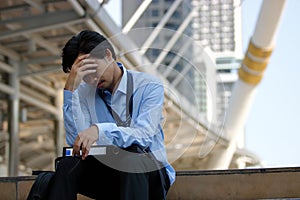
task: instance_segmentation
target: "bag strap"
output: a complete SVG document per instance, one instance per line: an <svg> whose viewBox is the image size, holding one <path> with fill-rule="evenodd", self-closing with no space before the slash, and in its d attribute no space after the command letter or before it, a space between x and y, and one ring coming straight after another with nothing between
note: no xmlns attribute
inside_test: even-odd
<svg viewBox="0 0 300 200"><path fill-rule="evenodd" d="M132 114L133 102L133 79L132 74L127 71L127 79L126 98L126 120L124 121L122 121L118 114L109 106L105 100L104 96L104 92L103 90L99 90L98 94L103 100L107 108L115 120L118 126L129 127L131 123Z"/></svg>

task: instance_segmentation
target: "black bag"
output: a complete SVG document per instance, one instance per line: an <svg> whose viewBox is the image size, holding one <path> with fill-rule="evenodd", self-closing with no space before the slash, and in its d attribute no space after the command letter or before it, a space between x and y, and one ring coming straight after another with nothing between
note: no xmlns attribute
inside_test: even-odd
<svg viewBox="0 0 300 200"><path fill-rule="evenodd" d="M27 200L47 200L48 195L51 185L53 177L55 173L54 171L32 171L32 175L37 175L37 177L34 183L31 188L29 193L27 197ZM59 157L55 159L55 170L56 170L62 157Z"/></svg>
<svg viewBox="0 0 300 200"><path fill-rule="evenodd" d="M32 186L27 198L27 200L46 200L48 195L49 190L51 183L51 181L55 173L56 172L50 171L43 171L39 173L33 185Z"/></svg>

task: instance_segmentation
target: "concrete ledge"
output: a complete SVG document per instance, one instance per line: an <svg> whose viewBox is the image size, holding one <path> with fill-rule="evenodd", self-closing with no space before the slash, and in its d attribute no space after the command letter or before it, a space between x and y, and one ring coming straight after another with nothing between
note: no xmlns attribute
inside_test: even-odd
<svg viewBox="0 0 300 200"><path fill-rule="evenodd" d="M225 199L273 199L300 198L300 167L294 168L267 168L253 169L231 170L215 170L193 171L177 171L177 178L174 184L170 189L167 198L169 200L185 200L216 199L220 200ZM23 176L19 177L0 177L0 199L9 200L26 200L29 191L36 177L37 176ZM88 198L78 194L78 200L88 200Z"/></svg>
<svg viewBox="0 0 300 200"><path fill-rule="evenodd" d="M29 192L36 178L36 176L21 176L17 177L0 177L0 199L7 200L26 200ZM77 198L79 200L90 200L90 198L83 196L79 194Z"/></svg>
<svg viewBox="0 0 300 200"><path fill-rule="evenodd" d="M300 198L300 168L267 168L253 169L231 170L216 170L194 171L181 171L177 172L177 178L174 184L170 189L168 196L168 200L177 200L182 199L186 200L205 199L255 199L296 198Z"/></svg>
<svg viewBox="0 0 300 200"><path fill-rule="evenodd" d="M33 183L35 179L35 176L23 176L21 177L0 177L0 199L7 200L26 200L28 194Z"/></svg>

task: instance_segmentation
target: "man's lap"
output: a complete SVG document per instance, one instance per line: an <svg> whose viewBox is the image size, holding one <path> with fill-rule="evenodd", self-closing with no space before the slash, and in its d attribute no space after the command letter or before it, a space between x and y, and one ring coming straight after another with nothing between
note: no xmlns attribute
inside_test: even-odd
<svg viewBox="0 0 300 200"><path fill-rule="evenodd" d="M122 165L131 164L128 166L135 166L139 170L144 170L145 173L130 173L115 169L102 163L100 158L99 160L93 156L88 156L85 160L81 160L81 158L75 157L63 157L59 163L56 176L67 176L70 181L77 183L75 187L77 192L86 196L97 199L99 198L106 199L119 199L121 194L123 196L128 192L123 190L129 190L127 181L124 182L124 179L133 180L139 179L144 184L139 184L133 183L129 185L131 189L141 193L141 192L146 193L141 195L151 194L159 192L160 194L161 186L160 177L158 171L148 171L147 165L149 165L149 160L141 159L138 157L119 157L119 164Z"/></svg>

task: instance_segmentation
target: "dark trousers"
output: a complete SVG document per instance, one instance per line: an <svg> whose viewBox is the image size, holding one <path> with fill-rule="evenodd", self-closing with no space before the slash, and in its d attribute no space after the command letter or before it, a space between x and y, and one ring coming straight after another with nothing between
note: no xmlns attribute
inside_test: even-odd
<svg viewBox="0 0 300 200"><path fill-rule="evenodd" d="M51 200L72 200L77 199L77 193L87 196L94 199L125 200L159 200L164 198L164 192L168 191L170 183L165 168L160 169L163 176L164 182L161 181L161 176L158 170L150 171L143 173L134 173L116 170L104 164L94 157L89 155L84 161L79 158L73 157L65 157L60 160L58 167L54 176L48 199ZM143 168L146 163L138 161L136 165ZM137 161L133 161L125 157L122 161L132 163ZM161 186L163 182L165 186Z"/></svg>

